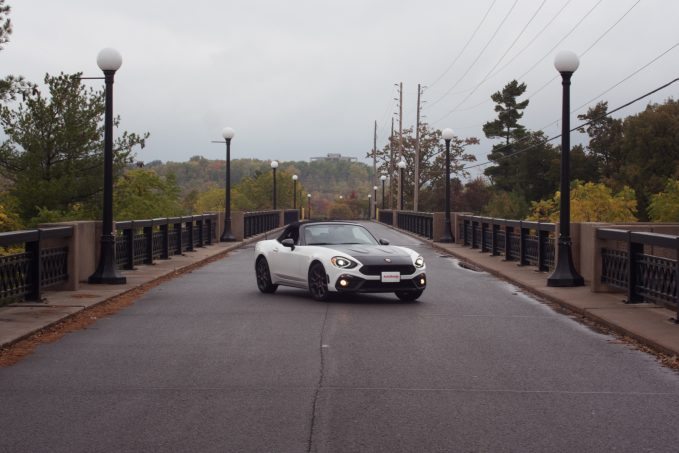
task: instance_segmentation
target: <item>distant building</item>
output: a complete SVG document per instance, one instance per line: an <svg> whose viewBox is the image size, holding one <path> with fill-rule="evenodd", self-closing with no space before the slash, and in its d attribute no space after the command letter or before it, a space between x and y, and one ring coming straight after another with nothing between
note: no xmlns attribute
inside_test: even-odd
<svg viewBox="0 0 679 453"><path fill-rule="evenodd" d="M349 162L353 161L357 161L356 157L343 156L339 153L328 153L327 156L323 157L312 157L311 156L310 161L350 161Z"/></svg>

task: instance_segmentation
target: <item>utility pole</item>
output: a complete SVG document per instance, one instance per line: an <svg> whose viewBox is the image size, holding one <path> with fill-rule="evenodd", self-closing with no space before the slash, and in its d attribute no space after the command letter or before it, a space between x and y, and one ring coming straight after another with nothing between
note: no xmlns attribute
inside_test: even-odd
<svg viewBox="0 0 679 453"><path fill-rule="evenodd" d="M375 119L374 124L374 129L373 152L373 182L372 186L377 186L377 173L376 156L377 150L376 146L377 136L377 122ZM377 201L375 198L372 202L373 206L370 206L371 212L375 212L374 207L376 205Z"/></svg>
<svg viewBox="0 0 679 453"><path fill-rule="evenodd" d="M418 211L419 191L419 175L420 153L420 133L419 129L420 125L421 101L421 84L418 84L417 101L417 108L416 131L415 153L414 176L414 188L413 205L413 209L416 213Z"/></svg>
<svg viewBox="0 0 679 453"><path fill-rule="evenodd" d="M404 83L400 82L399 87L399 146L398 150L399 154L399 161L403 159L403 119L403 84ZM403 182L399 174L397 191L398 201L398 210L403 210L403 206L401 204L401 199L400 195L402 192Z"/></svg>
<svg viewBox="0 0 679 453"><path fill-rule="evenodd" d="M394 133L394 119L392 115L391 122L391 130L389 142L390 146L390 159L388 164L389 180L389 209L392 210L394 209L393 194L393 187L394 165L394 149L393 145Z"/></svg>

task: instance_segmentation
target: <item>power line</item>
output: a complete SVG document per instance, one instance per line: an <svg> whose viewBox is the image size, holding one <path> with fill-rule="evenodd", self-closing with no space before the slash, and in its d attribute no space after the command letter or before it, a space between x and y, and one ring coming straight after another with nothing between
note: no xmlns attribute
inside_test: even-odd
<svg viewBox="0 0 679 453"><path fill-rule="evenodd" d="M486 82L490 76L490 75L501 62L513 47L523 34L527 28L532 22L543 7L547 0L543 0L542 2L529 20L525 25L505 52L496 63L486 74L484 77L468 94L453 110L456 110L468 100L484 82Z"/></svg>
<svg viewBox="0 0 679 453"><path fill-rule="evenodd" d="M485 21L497 0L493 0L491 4L487 10L479 23L474 31L461 50L450 65L446 69L434 82L430 83L429 86L431 88L442 79L455 64L467 48Z"/></svg>
<svg viewBox="0 0 679 453"><path fill-rule="evenodd" d="M462 76L456 81L454 85L441 96L431 103L430 107L436 104L446 97L450 92L456 88L458 84L462 81L471 70L481 57L499 32L502 27L515 8L519 0L515 0L512 6L508 12L504 17L489 40L478 54L476 58L469 66Z"/></svg>

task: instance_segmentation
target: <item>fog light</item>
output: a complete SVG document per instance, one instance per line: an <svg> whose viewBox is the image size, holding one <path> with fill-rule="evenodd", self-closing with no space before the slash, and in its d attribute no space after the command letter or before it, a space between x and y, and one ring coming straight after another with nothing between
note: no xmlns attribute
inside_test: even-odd
<svg viewBox="0 0 679 453"><path fill-rule="evenodd" d="M340 279L339 282L340 286L344 287L348 286L349 283L348 282L346 279Z"/></svg>
<svg viewBox="0 0 679 453"><path fill-rule="evenodd" d="M426 282L424 277L421 277L420 280L420 285L424 286Z"/></svg>

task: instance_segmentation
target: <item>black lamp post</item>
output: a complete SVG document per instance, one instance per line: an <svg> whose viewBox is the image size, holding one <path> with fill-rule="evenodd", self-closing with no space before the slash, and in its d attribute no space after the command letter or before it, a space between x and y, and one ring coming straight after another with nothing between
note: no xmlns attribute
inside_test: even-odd
<svg viewBox="0 0 679 453"><path fill-rule="evenodd" d="M277 210L276 195L276 170L278 166L278 162L274 160L270 164L273 171L273 210Z"/></svg>
<svg viewBox="0 0 679 453"><path fill-rule="evenodd" d="M450 219L450 173L450 143L454 136L452 129L448 128L442 130L442 137L445 141L446 145L446 157L445 180L445 206L444 230L440 242L445 243L451 243L455 241L452 231Z"/></svg>
<svg viewBox="0 0 679 453"><path fill-rule="evenodd" d="M551 287L572 287L584 285L584 279L577 272L573 263L571 247L570 226L570 164L569 160L570 142L570 80L572 75L579 66L578 56L569 51L562 51L557 54L554 63L555 67L560 73L562 77L563 96L562 109L562 118L561 171L559 229L557 259L554 271L547 280L547 285Z"/></svg>
<svg viewBox="0 0 679 453"><path fill-rule="evenodd" d="M297 193L296 189L298 177L296 174L292 176L293 184L293 191L292 195L293 199L293 209L296 209L296 197Z"/></svg>
<svg viewBox="0 0 679 453"><path fill-rule="evenodd" d="M400 182L399 187L400 185L399 206L399 210L404 210L403 190L404 188L404 171L406 166L406 162L404 160L400 160L397 165L399 167L400 171Z"/></svg>
<svg viewBox="0 0 679 453"><path fill-rule="evenodd" d="M122 58L119 52L111 48L105 48L98 53L97 64L104 73L105 85L105 120L104 143L104 182L101 245L99 261L96 271L88 278L89 283L104 284L126 284L126 278L119 273L115 260L115 237L113 233L113 153L112 149L113 135L113 86L115 73L120 67L122 63Z"/></svg>
<svg viewBox="0 0 679 453"><path fill-rule="evenodd" d="M220 242L231 242L236 240L236 239L231 230L232 225L231 212L231 205L230 160L230 147L231 139L234 137L235 133L233 129L229 127L225 127L221 132L226 144L226 152L225 197L225 207L224 230L220 238Z"/></svg>
<svg viewBox="0 0 679 453"><path fill-rule="evenodd" d="M384 211L385 207L385 182L387 178L386 175L379 176L382 183L382 208Z"/></svg>
<svg viewBox="0 0 679 453"><path fill-rule="evenodd" d="M311 219L311 193L307 194L308 206L308 219Z"/></svg>
<svg viewBox="0 0 679 453"><path fill-rule="evenodd" d="M374 192L373 201L373 218L376 219L377 219L377 191L378 187L377 186L373 186L373 194Z"/></svg>
<svg viewBox="0 0 679 453"><path fill-rule="evenodd" d="M372 219L371 218L372 208L372 194L368 194L368 211L367 209L368 220Z"/></svg>

